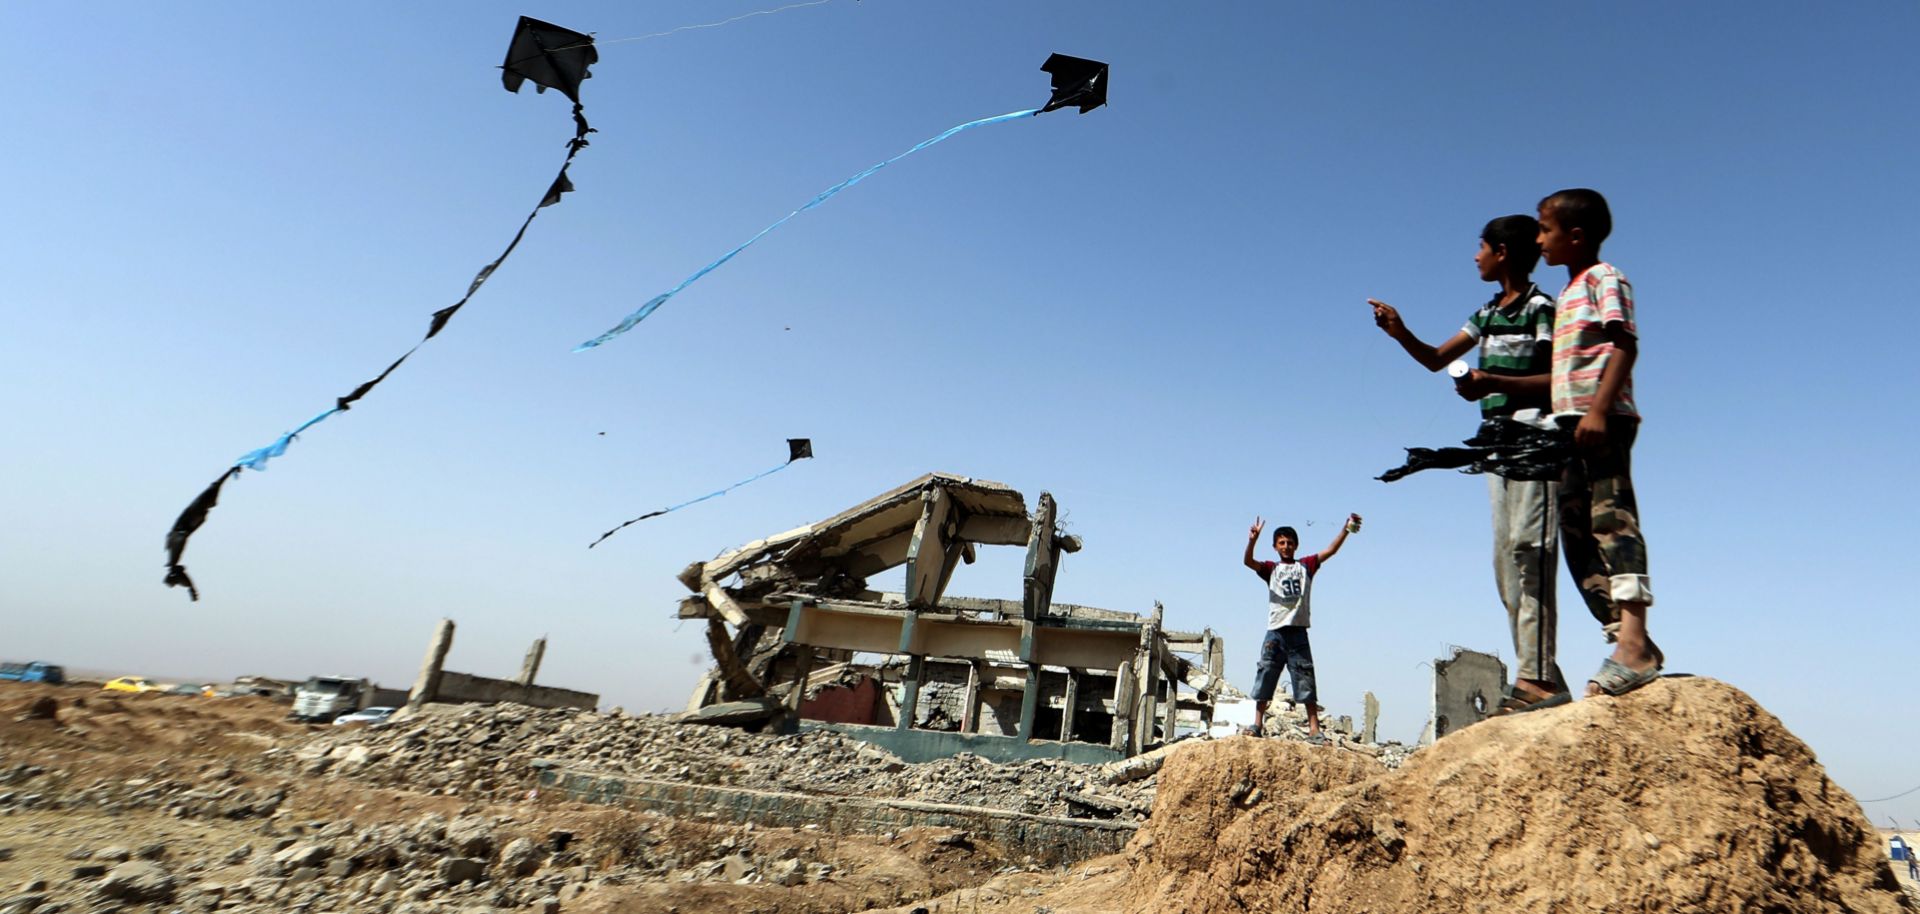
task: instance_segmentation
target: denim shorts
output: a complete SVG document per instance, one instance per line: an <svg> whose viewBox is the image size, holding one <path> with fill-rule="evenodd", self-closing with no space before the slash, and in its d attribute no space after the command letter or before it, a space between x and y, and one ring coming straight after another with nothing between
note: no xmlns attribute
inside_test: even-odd
<svg viewBox="0 0 1920 914"><path fill-rule="evenodd" d="M1282 666L1289 670L1294 701L1303 704L1317 704L1317 690L1307 628L1299 626L1286 626L1281 628L1268 630L1262 644L1253 697L1257 701L1269 701L1273 697Z"/></svg>

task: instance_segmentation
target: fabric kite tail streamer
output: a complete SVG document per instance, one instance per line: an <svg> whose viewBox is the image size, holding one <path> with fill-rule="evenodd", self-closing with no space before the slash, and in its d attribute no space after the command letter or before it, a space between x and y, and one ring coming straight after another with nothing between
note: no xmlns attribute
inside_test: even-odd
<svg viewBox="0 0 1920 914"><path fill-rule="evenodd" d="M738 488L791 466L795 461L813 458L810 438L787 439L789 457L785 463L742 480L717 491L668 507L652 511L624 522L604 533L587 548L592 548L621 530L638 522L655 517L714 498L722 496Z"/></svg>
<svg viewBox="0 0 1920 914"><path fill-rule="evenodd" d="M198 592L181 561L188 539L205 521L211 509L217 505L220 492L224 484L241 473L241 467L235 466L225 471L184 509L166 536L166 548L168 553L167 572L163 582L170 587L187 587L191 600L198 601Z"/></svg>

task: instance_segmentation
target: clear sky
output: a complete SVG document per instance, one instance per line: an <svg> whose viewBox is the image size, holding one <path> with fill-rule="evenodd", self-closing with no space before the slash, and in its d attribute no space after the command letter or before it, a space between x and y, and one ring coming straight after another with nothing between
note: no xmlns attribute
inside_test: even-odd
<svg viewBox="0 0 1920 914"><path fill-rule="evenodd" d="M1914 724L1913 417L1902 275L1916 245L1915 3L1495 5L841 0L647 41L613 42L777 4L676 0L644 4L36 4L11 7L14 81L1 102L9 215L1 224L0 656L161 675L346 673L408 683L438 617L459 621L452 668L509 676L533 637L551 636L543 678L636 710L677 708L707 660L697 628L671 619L685 563L824 516L934 469L1055 493L1087 548L1064 563L1057 599L1140 612L1163 600L1171 625L1225 632L1233 678L1246 687L1264 618L1263 586L1238 563L1252 516L1297 526L1317 550L1350 510L1368 522L1316 583L1314 646L1330 712L1356 714L1365 690L1381 697L1384 735L1412 741L1427 717L1431 661L1456 644L1512 655L1491 575L1485 484L1441 472L1376 483L1407 445L1445 445L1472 433L1476 413L1372 326L1365 298L1387 299L1431 342L1448 336L1489 293L1470 263L1481 225L1567 185L1602 189L1617 217L1605 254L1635 282L1642 340L1635 470L1658 598L1650 626L1675 668L1741 686L1811 744L1840 785L1868 800L1920 785ZM283 458L232 483L186 557L205 599L162 587L162 537L180 509L231 461L324 408L407 349L501 247L557 169L572 128L561 96L504 93L496 69L520 12L600 35L602 58L583 94L596 133L571 172L578 191L539 217L519 250L451 326L351 411L314 428ZM1111 107L981 128L908 159L786 225L613 344L579 355L569 349L826 187L955 123L1042 104L1053 51L1112 62ZM613 523L775 465L789 436L812 436L818 459L585 549ZM1606 650L1563 575L1562 666L1584 678ZM956 576L952 593L1017 596L1020 550L1001 548ZM1877 824L1920 820L1917 795L1867 806Z"/></svg>

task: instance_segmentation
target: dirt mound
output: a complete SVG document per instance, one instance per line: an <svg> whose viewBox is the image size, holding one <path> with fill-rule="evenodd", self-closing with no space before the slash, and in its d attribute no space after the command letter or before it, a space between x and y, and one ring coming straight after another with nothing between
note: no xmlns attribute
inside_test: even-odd
<svg viewBox="0 0 1920 914"><path fill-rule="evenodd" d="M1479 724L1417 754L1396 772L1332 750L1239 737L1174 754L1162 771L1152 819L1129 847L1128 911L1242 912L1629 911L1905 912L1907 903L1857 802L1828 779L1810 750L1743 692L1708 679L1667 679L1620 699L1598 700Z"/></svg>

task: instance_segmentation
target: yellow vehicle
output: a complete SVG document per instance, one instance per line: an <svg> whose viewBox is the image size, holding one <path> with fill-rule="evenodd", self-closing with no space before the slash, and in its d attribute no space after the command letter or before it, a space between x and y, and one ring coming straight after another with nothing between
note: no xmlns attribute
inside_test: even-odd
<svg viewBox="0 0 1920 914"><path fill-rule="evenodd" d="M160 690L160 686L143 677L133 676L124 676L106 682L103 686L103 690L127 692L147 692Z"/></svg>

